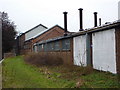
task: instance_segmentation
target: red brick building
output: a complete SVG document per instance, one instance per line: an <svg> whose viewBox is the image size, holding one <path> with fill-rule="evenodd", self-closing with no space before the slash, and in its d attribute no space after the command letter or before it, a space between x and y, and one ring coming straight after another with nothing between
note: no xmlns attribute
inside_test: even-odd
<svg viewBox="0 0 120 90"><path fill-rule="evenodd" d="M48 28L44 26L40 24L41 25L39 25L28 31L19 36L18 40L19 44L18 46L20 47L18 48L20 53L21 54L25 54L33 51L33 45L38 42L45 40L47 40L57 37L63 36L64 34L64 29L58 25L56 25L48 29L46 29ZM32 36L33 33L37 31L38 33L36 33L36 34ZM37 27L43 27L42 28L44 30L38 30L39 29L42 29ZM28 35L27 35L29 31L30 32L32 33ZM36 31L36 28L39 28L37 29ZM31 38L30 36L31 34Z"/></svg>

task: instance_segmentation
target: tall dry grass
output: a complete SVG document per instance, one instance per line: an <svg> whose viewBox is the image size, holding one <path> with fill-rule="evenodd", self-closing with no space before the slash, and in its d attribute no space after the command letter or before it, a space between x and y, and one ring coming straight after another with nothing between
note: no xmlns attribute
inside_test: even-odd
<svg viewBox="0 0 120 90"><path fill-rule="evenodd" d="M45 54L39 53L29 53L29 54L24 56L24 60L28 63L38 66L46 65L51 66L56 66L64 64L63 63L62 57L61 59L59 56L58 56L51 54L43 53Z"/></svg>

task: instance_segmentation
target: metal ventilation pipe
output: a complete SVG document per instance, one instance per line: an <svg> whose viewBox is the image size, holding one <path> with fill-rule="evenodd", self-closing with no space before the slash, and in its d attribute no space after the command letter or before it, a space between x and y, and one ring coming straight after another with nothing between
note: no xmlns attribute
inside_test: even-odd
<svg viewBox="0 0 120 90"><path fill-rule="evenodd" d="M80 22L80 30L78 31L83 31L83 19L82 10L84 9L80 8L77 10L79 10L79 14Z"/></svg>
<svg viewBox="0 0 120 90"><path fill-rule="evenodd" d="M64 29L65 31L64 36L67 36L67 31L68 33L67 28L67 13L69 12L63 12L64 16Z"/></svg>
<svg viewBox="0 0 120 90"><path fill-rule="evenodd" d="M94 27L97 27L97 12L94 12Z"/></svg>
<svg viewBox="0 0 120 90"><path fill-rule="evenodd" d="M101 26L101 18L99 18L99 26Z"/></svg>

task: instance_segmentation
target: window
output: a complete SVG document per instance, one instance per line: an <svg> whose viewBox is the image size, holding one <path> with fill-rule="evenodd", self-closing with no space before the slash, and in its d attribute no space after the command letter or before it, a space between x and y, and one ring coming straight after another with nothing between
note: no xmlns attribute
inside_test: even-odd
<svg viewBox="0 0 120 90"><path fill-rule="evenodd" d="M63 40L51 42L46 43L42 44L41 44L37 46L38 52L43 51L47 52L48 51L53 51L66 50L70 50L70 39L63 39ZM61 45L62 43L62 47Z"/></svg>
<svg viewBox="0 0 120 90"><path fill-rule="evenodd" d="M60 45L59 41L55 41L54 44L54 49L55 51L60 50Z"/></svg>
<svg viewBox="0 0 120 90"><path fill-rule="evenodd" d="M34 47L33 45L33 51L36 52L37 52L37 47L39 47L35 45Z"/></svg>
<svg viewBox="0 0 120 90"><path fill-rule="evenodd" d="M70 50L70 39L65 39L63 40L62 41L62 50Z"/></svg>
<svg viewBox="0 0 120 90"><path fill-rule="evenodd" d="M45 43L44 46L44 51L47 51L47 43Z"/></svg>
<svg viewBox="0 0 120 90"><path fill-rule="evenodd" d="M48 43L47 48L48 51L52 51L54 48L53 47L53 43L51 42L52 43Z"/></svg>
<svg viewBox="0 0 120 90"><path fill-rule="evenodd" d="M42 51L42 44L40 45L38 45L38 52Z"/></svg>
<svg viewBox="0 0 120 90"><path fill-rule="evenodd" d="M33 46L33 50L35 53L35 47L37 46Z"/></svg>

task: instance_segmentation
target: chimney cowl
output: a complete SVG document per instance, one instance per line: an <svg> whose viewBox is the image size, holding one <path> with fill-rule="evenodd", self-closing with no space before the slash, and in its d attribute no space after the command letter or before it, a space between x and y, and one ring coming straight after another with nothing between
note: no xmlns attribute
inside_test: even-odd
<svg viewBox="0 0 120 90"><path fill-rule="evenodd" d="M83 10L83 8L79 8L78 10Z"/></svg>
<svg viewBox="0 0 120 90"><path fill-rule="evenodd" d="M63 14L67 14L69 12L64 11L66 12L63 12Z"/></svg>
<svg viewBox="0 0 120 90"><path fill-rule="evenodd" d="M97 14L97 12L94 12L94 14Z"/></svg>

